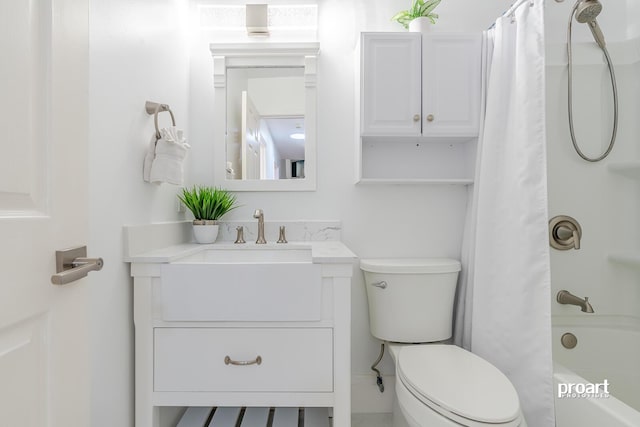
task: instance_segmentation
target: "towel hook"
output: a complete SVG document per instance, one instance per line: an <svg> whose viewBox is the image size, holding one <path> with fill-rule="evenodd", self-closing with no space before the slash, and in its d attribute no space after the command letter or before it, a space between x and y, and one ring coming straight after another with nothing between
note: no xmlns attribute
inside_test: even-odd
<svg viewBox="0 0 640 427"><path fill-rule="evenodd" d="M172 125L175 126L176 124L174 115L170 108L168 104L162 104L150 101L146 101L145 106L146 112L150 115L154 115L154 121L156 133L156 139L162 138L159 130L158 121L158 113L163 111L169 112L172 121Z"/></svg>

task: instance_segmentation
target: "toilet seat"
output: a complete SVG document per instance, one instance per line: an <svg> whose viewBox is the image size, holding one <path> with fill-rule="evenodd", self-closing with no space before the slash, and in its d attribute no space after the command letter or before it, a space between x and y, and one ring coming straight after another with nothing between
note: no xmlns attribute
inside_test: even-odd
<svg viewBox="0 0 640 427"><path fill-rule="evenodd" d="M427 344L404 346L398 349L396 362L398 379L410 394L425 405L449 419L465 426L485 426L518 427L522 421L517 393L505 375L487 361L459 347L452 345Z"/></svg>

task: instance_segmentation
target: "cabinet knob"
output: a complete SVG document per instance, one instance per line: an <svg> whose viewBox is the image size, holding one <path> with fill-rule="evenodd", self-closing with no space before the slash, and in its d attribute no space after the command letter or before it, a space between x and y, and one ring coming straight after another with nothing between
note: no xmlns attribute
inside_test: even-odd
<svg viewBox="0 0 640 427"><path fill-rule="evenodd" d="M416 122L420 121L420 116L419 114L415 114L413 117L413 121Z"/></svg>
<svg viewBox="0 0 640 427"><path fill-rule="evenodd" d="M428 122L432 122L434 120L434 116L433 114L429 114L426 118Z"/></svg>

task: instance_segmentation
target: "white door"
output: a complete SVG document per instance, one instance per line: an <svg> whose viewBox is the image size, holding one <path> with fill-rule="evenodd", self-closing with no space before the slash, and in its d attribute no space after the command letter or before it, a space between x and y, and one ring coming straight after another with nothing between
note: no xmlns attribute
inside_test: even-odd
<svg viewBox="0 0 640 427"><path fill-rule="evenodd" d="M88 0L0 0L0 159L0 427L89 427L88 279L61 286L52 285L50 279L55 270L55 250L86 243L88 224L87 150L88 142Z"/></svg>
<svg viewBox="0 0 640 427"><path fill-rule="evenodd" d="M387 135L404 135L419 136L421 132L421 33L363 33L361 41L361 103L362 115L361 132L362 136Z"/></svg>
<svg viewBox="0 0 640 427"><path fill-rule="evenodd" d="M462 136L474 137L478 135L479 130L481 95L481 39L481 33L435 33L423 35L422 41L423 121L422 131L425 136Z"/></svg>
<svg viewBox="0 0 640 427"><path fill-rule="evenodd" d="M260 124L261 116L247 92L243 90L242 95L242 138L241 142L242 160L242 179L260 179L260 166L261 162L260 157L261 152L260 147Z"/></svg>

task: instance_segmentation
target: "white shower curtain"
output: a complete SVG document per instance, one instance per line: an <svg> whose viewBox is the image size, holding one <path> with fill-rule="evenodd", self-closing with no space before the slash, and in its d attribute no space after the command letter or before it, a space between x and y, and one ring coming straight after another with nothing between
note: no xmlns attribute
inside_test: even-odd
<svg viewBox="0 0 640 427"><path fill-rule="evenodd" d="M478 149L478 162L463 245L463 263L465 271L461 279L456 320L456 343L491 362L505 373L517 389L528 427L550 427L555 426L553 400L550 309L550 269L547 227L547 188L545 138L545 72L543 0L525 1L512 12L498 19L494 27L485 33L486 88L485 117Z"/></svg>

